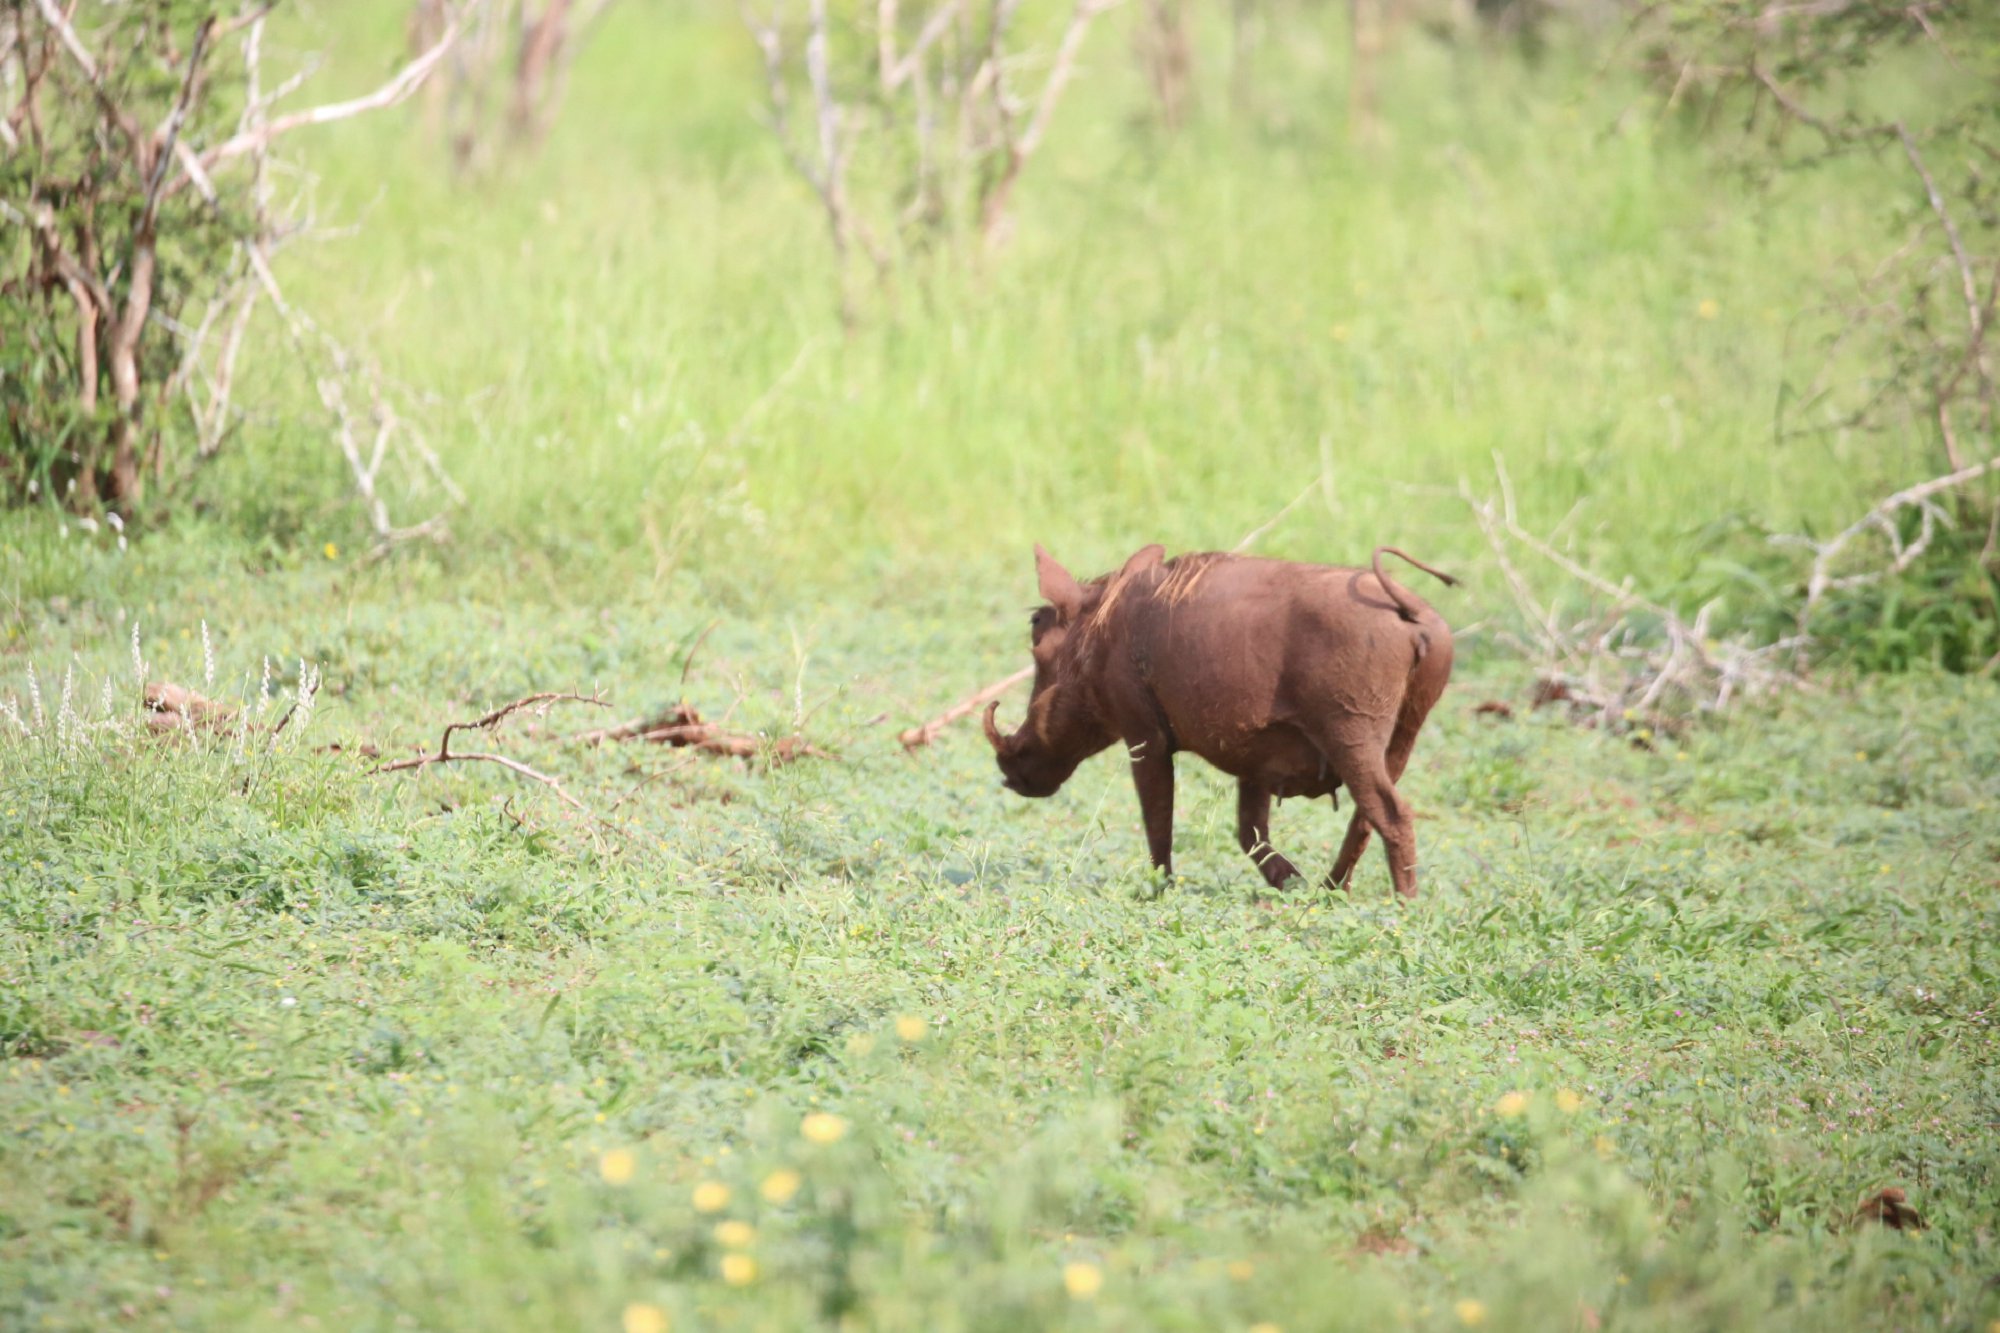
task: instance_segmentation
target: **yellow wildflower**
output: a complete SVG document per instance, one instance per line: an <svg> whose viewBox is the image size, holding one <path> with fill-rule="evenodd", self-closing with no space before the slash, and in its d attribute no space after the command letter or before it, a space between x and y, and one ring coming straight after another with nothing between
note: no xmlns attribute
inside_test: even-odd
<svg viewBox="0 0 2000 1333"><path fill-rule="evenodd" d="M722 1257L720 1264L720 1274L727 1285L738 1287L746 1286L756 1279L758 1268L755 1259L745 1253L730 1253Z"/></svg>
<svg viewBox="0 0 2000 1333"><path fill-rule="evenodd" d="M1458 1300L1453 1307L1460 1323L1467 1327L1477 1327L1487 1319L1487 1309L1483 1303L1475 1299Z"/></svg>
<svg viewBox="0 0 2000 1333"><path fill-rule="evenodd" d="M721 1211L729 1202L731 1191L727 1185L713 1181L705 1181L696 1186L692 1195L693 1206L700 1213L713 1213Z"/></svg>
<svg viewBox="0 0 2000 1333"><path fill-rule="evenodd" d="M804 1117L801 1123L801 1133L809 1142L823 1146L835 1143L847 1134L848 1122L840 1116L824 1112L814 1112Z"/></svg>
<svg viewBox="0 0 2000 1333"><path fill-rule="evenodd" d="M1072 1298L1082 1301L1092 1300L1097 1296L1103 1286L1103 1277L1101 1271L1096 1265L1085 1262L1075 1262L1066 1266L1063 1275L1065 1289Z"/></svg>
<svg viewBox="0 0 2000 1333"><path fill-rule="evenodd" d="M718 1244L731 1249L748 1249L754 1242L756 1233L754 1228L748 1223L738 1220L729 1220L718 1224L714 1229L713 1234Z"/></svg>
<svg viewBox="0 0 2000 1333"><path fill-rule="evenodd" d="M796 1194L803 1183L799 1173L789 1168L781 1168L770 1173L760 1185L760 1193L766 1201L775 1205L787 1204Z"/></svg>
<svg viewBox="0 0 2000 1333"><path fill-rule="evenodd" d="M331 560L336 559L339 554L339 548L334 542L327 542L323 548L323 552L326 559Z"/></svg>
<svg viewBox="0 0 2000 1333"><path fill-rule="evenodd" d="M668 1315L661 1307L650 1303L636 1302L627 1305L623 1311L622 1322L623 1333L668 1333L670 1322Z"/></svg>
<svg viewBox="0 0 2000 1333"><path fill-rule="evenodd" d="M1557 1108L1565 1114L1572 1114L1579 1110L1583 1104L1583 1098L1573 1090L1565 1088L1557 1091L1554 1098Z"/></svg>
<svg viewBox="0 0 2000 1333"><path fill-rule="evenodd" d="M1711 297L1702 299L1697 308L1698 316L1705 320L1714 320L1719 314L1719 302Z"/></svg>
<svg viewBox="0 0 2000 1333"><path fill-rule="evenodd" d="M898 1037L906 1043L915 1043L924 1039L928 1031L928 1023L922 1016L906 1014L898 1017L895 1022L895 1030Z"/></svg>
<svg viewBox="0 0 2000 1333"><path fill-rule="evenodd" d="M1246 1282L1254 1275L1255 1267L1249 1260L1239 1259L1229 1263L1226 1270L1230 1278L1239 1282Z"/></svg>
<svg viewBox="0 0 2000 1333"><path fill-rule="evenodd" d="M1518 1091L1510 1091L1497 1100L1494 1109L1500 1116L1510 1118L1521 1116L1525 1113L1530 1100L1528 1094Z"/></svg>
<svg viewBox="0 0 2000 1333"><path fill-rule="evenodd" d="M599 1160L599 1172L604 1181L615 1186L625 1185L634 1177L636 1170L636 1159L631 1151L624 1149L614 1149L604 1153Z"/></svg>

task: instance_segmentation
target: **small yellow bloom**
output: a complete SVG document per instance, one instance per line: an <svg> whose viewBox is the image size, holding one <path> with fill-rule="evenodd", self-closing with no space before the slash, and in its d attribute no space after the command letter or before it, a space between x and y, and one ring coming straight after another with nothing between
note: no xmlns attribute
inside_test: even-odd
<svg viewBox="0 0 2000 1333"><path fill-rule="evenodd" d="M1254 1275L1255 1265L1248 1260L1240 1259L1229 1262L1226 1269L1228 1276L1232 1279L1239 1282L1246 1282Z"/></svg>
<svg viewBox="0 0 2000 1333"><path fill-rule="evenodd" d="M622 1318L623 1333L667 1333L670 1328L670 1320L667 1314L661 1307L650 1303L634 1302L625 1307Z"/></svg>
<svg viewBox="0 0 2000 1333"><path fill-rule="evenodd" d="M1711 297L1702 299L1697 308L1698 316L1705 320L1714 320L1719 314L1719 304L1717 300Z"/></svg>
<svg viewBox="0 0 2000 1333"><path fill-rule="evenodd" d="M1494 1109L1500 1116L1510 1118L1517 1117L1524 1114L1529 1104L1529 1095L1519 1091L1510 1091L1497 1100Z"/></svg>
<svg viewBox="0 0 2000 1333"><path fill-rule="evenodd" d="M1475 1299L1458 1300L1453 1307L1460 1323L1467 1327L1476 1327L1485 1322L1487 1315L1487 1309L1483 1303Z"/></svg>
<svg viewBox="0 0 2000 1333"><path fill-rule="evenodd" d="M895 1030L898 1037L906 1043L915 1043L924 1039L928 1031L928 1022L920 1016L907 1014L898 1017L895 1022Z"/></svg>
<svg viewBox="0 0 2000 1333"><path fill-rule="evenodd" d="M331 560L336 559L339 554L339 548L334 542L327 542L323 548L323 552L326 559Z"/></svg>
<svg viewBox="0 0 2000 1333"><path fill-rule="evenodd" d="M614 1149L604 1153L599 1160L600 1175L606 1182L615 1186L621 1186L630 1182L636 1173L636 1159L631 1151L624 1149Z"/></svg>
<svg viewBox="0 0 2000 1333"><path fill-rule="evenodd" d="M1597 1135L1593 1141L1593 1148L1599 1158L1607 1161L1611 1159L1615 1151L1615 1145L1612 1139L1605 1135Z"/></svg>
<svg viewBox="0 0 2000 1333"><path fill-rule="evenodd" d="M1082 1301L1092 1300L1100 1293L1103 1283L1102 1272L1096 1265L1084 1262L1077 1262L1066 1266L1063 1273L1064 1288L1072 1298Z"/></svg>
<svg viewBox="0 0 2000 1333"><path fill-rule="evenodd" d="M1583 1106L1583 1099L1579 1094L1572 1090L1565 1088L1557 1091L1554 1099L1557 1107L1563 1114L1573 1114Z"/></svg>
<svg viewBox="0 0 2000 1333"><path fill-rule="evenodd" d="M719 1224L714 1228L713 1235L718 1244L730 1249L747 1249L754 1243L756 1235L755 1230L750 1224L739 1220L729 1220Z"/></svg>
<svg viewBox="0 0 2000 1333"><path fill-rule="evenodd" d="M758 1268L755 1259L744 1253L730 1253L722 1257L720 1264L720 1272L723 1279L728 1285L738 1287L746 1286L756 1279Z"/></svg>
<svg viewBox="0 0 2000 1333"><path fill-rule="evenodd" d="M728 1203L732 1193L727 1185L713 1181L705 1181L696 1186L692 1195L693 1206L700 1213L713 1213L721 1211Z"/></svg>
<svg viewBox="0 0 2000 1333"><path fill-rule="evenodd" d="M795 1196L801 1186L802 1181L798 1172L788 1168L781 1168L769 1174L760 1185L760 1194L766 1201L775 1205L785 1205Z"/></svg>
<svg viewBox="0 0 2000 1333"><path fill-rule="evenodd" d="M847 1134L848 1122L840 1116L824 1112L814 1112L804 1117L801 1123L801 1133L809 1142L823 1146L835 1143Z"/></svg>

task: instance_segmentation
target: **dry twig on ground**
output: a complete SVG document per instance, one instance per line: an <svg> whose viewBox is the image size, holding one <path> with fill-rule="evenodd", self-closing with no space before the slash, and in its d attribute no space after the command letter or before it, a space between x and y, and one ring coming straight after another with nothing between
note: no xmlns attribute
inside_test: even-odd
<svg viewBox="0 0 2000 1333"><path fill-rule="evenodd" d="M540 717L556 703L574 702L596 707L608 707L607 702L599 695L586 696L568 692L539 692L512 701L471 722L454 722L446 725L435 752L377 765L370 773L377 774L405 771L418 771L433 765L460 762L492 763L549 788L563 802L600 825L602 821L581 801L568 791L560 780L508 756L487 752L453 751L450 744L454 733L462 731L485 731L491 735L505 719L524 710L531 710Z"/></svg>

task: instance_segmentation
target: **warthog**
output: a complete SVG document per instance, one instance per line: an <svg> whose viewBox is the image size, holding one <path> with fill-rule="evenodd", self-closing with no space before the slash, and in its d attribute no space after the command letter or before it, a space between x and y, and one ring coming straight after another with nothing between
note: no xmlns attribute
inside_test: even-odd
<svg viewBox="0 0 2000 1333"><path fill-rule="evenodd" d="M983 722L1008 789L1027 797L1047 797L1058 790L1083 760L1119 741L1128 749L1153 864L1171 876L1175 753L1188 750L1239 780L1238 838L1273 888L1299 873L1268 841L1272 798L1332 796L1345 785L1356 808L1327 884L1345 887L1373 829L1383 838L1396 891L1416 895L1416 849L1411 809L1396 789L1423 722L1448 683L1453 657L1452 631L1435 611L1383 573L1380 556L1390 553L1450 584L1455 580L1390 547L1376 549L1370 571L1196 552L1165 561L1163 547L1150 544L1115 573L1081 584L1038 545L1035 550L1042 605L1030 618L1035 679L1025 721L1012 735L1001 734L989 704Z"/></svg>

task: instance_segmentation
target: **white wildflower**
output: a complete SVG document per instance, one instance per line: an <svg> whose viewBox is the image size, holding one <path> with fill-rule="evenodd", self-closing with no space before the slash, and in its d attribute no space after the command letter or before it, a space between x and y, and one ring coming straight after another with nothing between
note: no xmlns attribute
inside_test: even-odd
<svg viewBox="0 0 2000 1333"><path fill-rule="evenodd" d="M67 749L79 739L77 735L80 725L73 708L74 690L74 668L73 664L65 671L56 722L56 733L59 745Z"/></svg>
<svg viewBox="0 0 2000 1333"><path fill-rule="evenodd" d="M302 658L299 662L298 684L292 717L289 728L295 736L299 735L310 722L318 689L320 685L320 676L316 666L309 668Z"/></svg>
<svg viewBox="0 0 2000 1333"><path fill-rule="evenodd" d="M200 623L203 658L203 671L204 689L212 691L216 674L215 658L210 631L204 618Z"/></svg>

